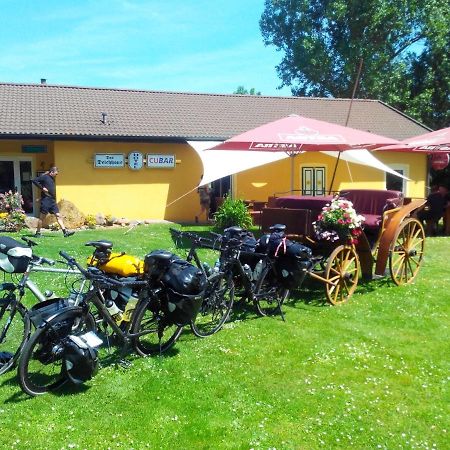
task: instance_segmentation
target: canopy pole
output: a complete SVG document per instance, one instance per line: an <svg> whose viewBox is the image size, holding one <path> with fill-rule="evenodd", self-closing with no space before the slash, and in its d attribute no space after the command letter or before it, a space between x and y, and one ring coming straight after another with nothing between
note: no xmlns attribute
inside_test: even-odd
<svg viewBox="0 0 450 450"><path fill-rule="evenodd" d="M294 184L295 166L295 161L294 161L296 154L294 153L290 155L291 163L291 187L290 185L291 194L293 194L294 190Z"/></svg>
<svg viewBox="0 0 450 450"><path fill-rule="evenodd" d="M361 72L363 63L363 59L361 58L360 57L359 64L357 75L353 89L349 107L345 123L345 126L347 126L349 121L351 111L357 87L358 87ZM330 191L329 189L330 194L332 193L333 185L339 162L341 153L341 151L339 151L338 158L337 158L332 178L330 185Z"/></svg>

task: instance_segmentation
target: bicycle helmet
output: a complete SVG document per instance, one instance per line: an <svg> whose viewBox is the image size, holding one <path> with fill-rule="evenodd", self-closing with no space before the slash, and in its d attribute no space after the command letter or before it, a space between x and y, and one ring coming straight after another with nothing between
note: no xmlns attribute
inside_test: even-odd
<svg viewBox="0 0 450 450"><path fill-rule="evenodd" d="M81 384L91 379L98 371L98 353L96 349L92 347L80 336L69 336L64 344L64 366L66 375L71 382L75 384Z"/></svg>

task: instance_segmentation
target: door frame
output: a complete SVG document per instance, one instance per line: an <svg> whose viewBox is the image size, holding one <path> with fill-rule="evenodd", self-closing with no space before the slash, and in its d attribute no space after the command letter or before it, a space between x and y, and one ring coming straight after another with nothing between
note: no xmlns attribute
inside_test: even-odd
<svg viewBox="0 0 450 450"><path fill-rule="evenodd" d="M302 195L312 195L310 196L325 195L327 188L326 182L327 178L327 167L325 164L321 165L315 164L300 164L300 181L301 191ZM312 170L313 174L312 175L312 182L313 184L311 189L304 188L305 170ZM322 183L322 187L321 191L317 192L316 185L316 172L319 168L323 176ZM306 193L308 191L311 193Z"/></svg>
<svg viewBox="0 0 450 450"><path fill-rule="evenodd" d="M30 177L33 178L34 170L34 158L27 156L0 155L0 161L8 161L13 162L14 180L14 188L17 188L17 192L21 192L22 184L21 186L20 171L20 162L24 161L31 163L31 172ZM35 204L35 192L33 187L32 192L32 200L33 208L32 213L27 214L30 215L35 216L36 211Z"/></svg>

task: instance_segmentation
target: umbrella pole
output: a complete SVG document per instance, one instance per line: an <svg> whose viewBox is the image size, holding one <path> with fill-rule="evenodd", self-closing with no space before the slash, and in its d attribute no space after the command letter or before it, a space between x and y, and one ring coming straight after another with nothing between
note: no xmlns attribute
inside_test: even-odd
<svg viewBox="0 0 450 450"><path fill-rule="evenodd" d="M345 126L347 126L349 121L351 111L356 91L358 86L362 68L363 63L363 59L361 58L360 57L358 70L357 75L353 89L351 98L347 115L345 123ZM340 150L337 158L330 186L330 194L332 193L333 185L336 173L340 158L341 154Z"/></svg>
<svg viewBox="0 0 450 450"><path fill-rule="evenodd" d="M295 162L294 160L296 155L295 154L291 154L290 156L291 160L291 184L290 189L292 195L293 193L294 189L294 185L295 167Z"/></svg>

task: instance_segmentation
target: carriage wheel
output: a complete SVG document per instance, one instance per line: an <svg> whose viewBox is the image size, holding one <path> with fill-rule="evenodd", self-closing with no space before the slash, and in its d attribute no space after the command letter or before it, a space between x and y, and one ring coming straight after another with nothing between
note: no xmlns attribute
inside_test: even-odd
<svg viewBox="0 0 450 450"><path fill-rule="evenodd" d="M358 256L353 246L338 246L331 254L328 259L324 274L324 278L327 280L325 285L326 291L326 297L331 304L336 305L346 302L351 297L357 286L360 273L360 264Z"/></svg>
<svg viewBox="0 0 450 450"><path fill-rule="evenodd" d="M395 235L391 248L389 258L389 268L392 279L397 285L408 284L414 280L418 273L423 257L425 238L425 232L420 222L413 218L408 218L401 223Z"/></svg>

